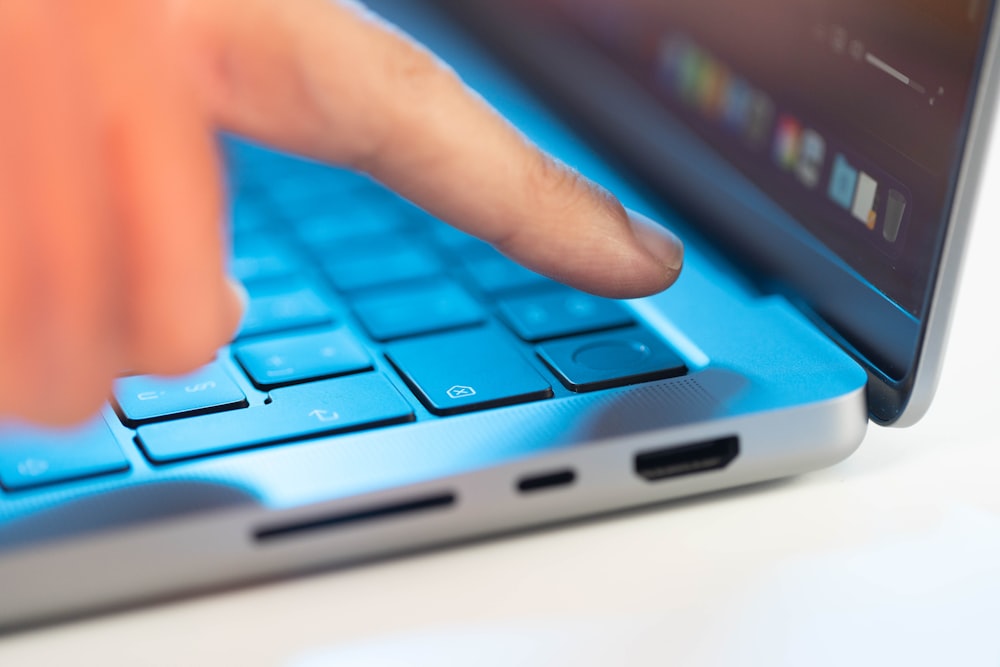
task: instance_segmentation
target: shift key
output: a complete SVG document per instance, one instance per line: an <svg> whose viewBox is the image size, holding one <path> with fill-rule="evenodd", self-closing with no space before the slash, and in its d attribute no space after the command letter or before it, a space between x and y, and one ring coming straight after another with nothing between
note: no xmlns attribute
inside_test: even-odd
<svg viewBox="0 0 1000 667"><path fill-rule="evenodd" d="M483 328L401 342L387 346L387 357L429 410L437 415L448 415L552 397L552 388L511 344L489 329Z"/></svg>
<svg viewBox="0 0 1000 667"><path fill-rule="evenodd" d="M272 390L271 403L259 407L143 426L137 430L137 440L150 460L157 463L166 463L238 450L411 421L414 416L412 408L383 376L376 372Z"/></svg>

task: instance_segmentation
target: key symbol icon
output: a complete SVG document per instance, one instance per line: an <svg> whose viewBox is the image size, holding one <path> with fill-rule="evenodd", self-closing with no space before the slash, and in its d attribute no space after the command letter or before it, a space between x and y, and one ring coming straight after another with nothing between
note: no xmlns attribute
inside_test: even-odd
<svg viewBox="0 0 1000 667"><path fill-rule="evenodd" d="M474 396L477 394L473 387L460 385L456 385L447 390L446 394L452 399L457 399Z"/></svg>
<svg viewBox="0 0 1000 667"><path fill-rule="evenodd" d="M50 467L48 461L43 459L30 458L22 461L17 465L17 472L26 477L36 477L41 475L48 471Z"/></svg>
<svg viewBox="0 0 1000 667"><path fill-rule="evenodd" d="M337 421L341 416L336 411L321 410L317 409L312 411L308 414L321 422Z"/></svg>

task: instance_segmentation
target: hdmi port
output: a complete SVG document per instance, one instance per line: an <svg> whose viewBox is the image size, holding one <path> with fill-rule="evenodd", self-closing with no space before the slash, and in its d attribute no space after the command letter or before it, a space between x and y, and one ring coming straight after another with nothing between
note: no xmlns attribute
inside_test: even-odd
<svg viewBox="0 0 1000 667"><path fill-rule="evenodd" d="M649 481L656 481L724 468L739 454L739 440L735 435L718 439L639 453L635 459L635 473Z"/></svg>

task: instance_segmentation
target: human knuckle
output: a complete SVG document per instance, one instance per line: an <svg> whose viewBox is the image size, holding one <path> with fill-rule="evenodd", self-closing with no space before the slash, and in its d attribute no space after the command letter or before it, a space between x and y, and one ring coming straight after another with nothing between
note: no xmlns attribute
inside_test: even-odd
<svg viewBox="0 0 1000 667"><path fill-rule="evenodd" d="M526 175L528 198L531 204L545 210L562 213L568 212L580 206L586 200L590 193L586 180L575 170L548 154L536 151L528 161Z"/></svg>
<svg viewBox="0 0 1000 667"><path fill-rule="evenodd" d="M388 48L385 63L385 80L393 93L401 95L411 102L418 103L428 100L438 87L449 84L455 79L454 73L430 52L405 39L394 39Z"/></svg>
<svg viewBox="0 0 1000 667"><path fill-rule="evenodd" d="M386 49L380 66L377 86L367 104L362 106L363 112L354 119L354 131L343 139L346 165L363 172L376 173L383 167L385 158L393 154L394 147L406 143L409 138L426 126L433 124L431 117L440 111L445 100L449 99L461 85L459 78L432 54L404 40L393 39Z"/></svg>

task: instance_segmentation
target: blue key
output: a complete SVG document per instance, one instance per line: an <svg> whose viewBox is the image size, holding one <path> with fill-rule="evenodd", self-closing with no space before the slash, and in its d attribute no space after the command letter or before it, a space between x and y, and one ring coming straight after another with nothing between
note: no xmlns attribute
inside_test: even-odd
<svg viewBox="0 0 1000 667"><path fill-rule="evenodd" d="M400 233L406 226L404 219L391 217L383 218L367 213L358 217L354 213L340 212L335 210L296 220L295 229L302 243L314 249L336 248L338 244L349 243L361 238L370 237L384 237Z"/></svg>
<svg viewBox="0 0 1000 667"><path fill-rule="evenodd" d="M267 229L273 222L273 216L261 204L246 197L236 197L230 205L230 217L233 228L239 234ZM243 188L249 188L254 187L247 185Z"/></svg>
<svg viewBox="0 0 1000 667"><path fill-rule="evenodd" d="M641 328L631 328L622 330L551 342L538 347L538 354L570 390L580 392L589 391L678 376L687 373L687 367L678 355L655 335Z"/></svg>
<svg viewBox="0 0 1000 667"><path fill-rule="evenodd" d="M516 291L546 285L556 285L551 280L532 271L508 259L498 253L492 256L478 257L471 257L463 260L464 268L467 275L480 291L489 296L494 296L504 292Z"/></svg>
<svg viewBox="0 0 1000 667"><path fill-rule="evenodd" d="M430 225L431 235L435 242L441 247L451 251L459 257L467 257L470 253L489 252L493 250L487 243L452 226L441 222Z"/></svg>
<svg viewBox="0 0 1000 667"><path fill-rule="evenodd" d="M389 360L431 412L442 416L545 398L552 396L551 387L529 363L507 342L494 332L484 328L401 342L388 346L386 353Z"/></svg>
<svg viewBox="0 0 1000 667"><path fill-rule="evenodd" d="M316 379L356 373L373 369L372 361L362 346L347 329L291 336L260 342L243 344L234 348L234 355L256 386L264 389Z"/></svg>
<svg viewBox="0 0 1000 667"><path fill-rule="evenodd" d="M354 300L354 310L359 319L372 337L381 342L410 336L479 324L484 321L484 313L477 303L461 288L453 282L441 280L409 287L364 294Z"/></svg>
<svg viewBox="0 0 1000 667"><path fill-rule="evenodd" d="M332 312L329 306L309 284L301 280L290 280L273 283L248 286L250 301L239 335L241 337L277 332L332 323Z"/></svg>
<svg viewBox="0 0 1000 667"><path fill-rule="evenodd" d="M553 338L608 329L632 324L634 320L627 309L618 302L563 288L553 291L547 291L527 296L504 299L498 303L500 315L522 339L532 342Z"/></svg>
<svg viewBox="0 0 1000 667"><path fill-rule="evenodd" d="M352 172L323 167L316 169L298 167L299 173L289 172L288 177L275 184L268 195L272 204L293 226L313 216L318 217L331 212L339 213L367 202L396 197L371 181Z"/></svg>
<svg viewBox="0 0 1000 667"><path fill-rule="evenodd" d="M243 392L218 363L211 363L192 373L178 378L167 378L151 376L136 376L121 378L115 382L114 399L123 422L128 426L133 427L146 422L203 413L246 407L248 403Z"/></svg>
<svg viewBox="0 0 1000 667"><path fill-rule="evenodd" d="M326 272L334 286L341 291L355 291L399 282L403 282L432 277L440 274L442 269L440 261L433 255L424 249L411 247L397 247L386 250L376 249L372 252L350 257L341 257L333 260L326 265Z"/></svg>
<svg viewBox="0 0 1000 667"><path fill-rule="evenodd" d="M104 420L99 417L80 427L62 430L49 430L17 425L0 426L0 485L9 492L129 470L129 464Z"/></svg>
<svg viewBox="0 0 1000 667"><path fill-rule="evenodd" d="M295 274L302 269L302 261L288 245L269 234L257 234L248 237L244 235L236 240L230 265L230 271L236 278L245 283L286 278Z"/></svg>
<svg viewBox="0 0 1000 667"><path fill-rule="evenodd" d="M350 192L333 202L312 211L305 211L293 217L293 225L301 240L309 246L330 247L335 248L338 244L362 237L391 237L410 226L418 215L413 206L383 190Z"/></svg>
<svg viewBox="0 0 1000 667"><path fill-rule="evenodd" d="M225 452L411 421L414 416L412 408L382 375L370 373L277 389L271 392L272 404L247 409L238 413L221 413L172 422L164 422L141 427L137 431L137 440L149 458L156 463L164 463Z"/></svg>

